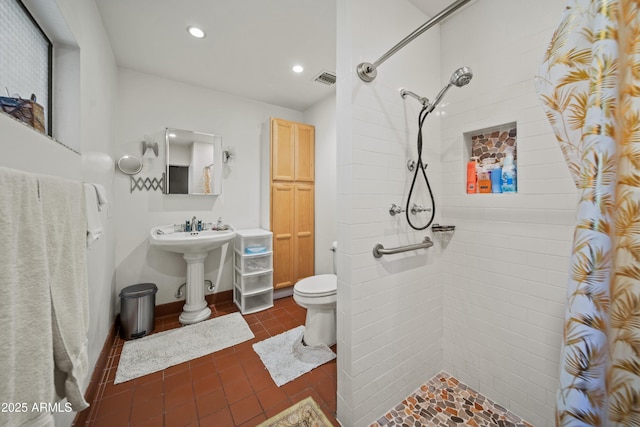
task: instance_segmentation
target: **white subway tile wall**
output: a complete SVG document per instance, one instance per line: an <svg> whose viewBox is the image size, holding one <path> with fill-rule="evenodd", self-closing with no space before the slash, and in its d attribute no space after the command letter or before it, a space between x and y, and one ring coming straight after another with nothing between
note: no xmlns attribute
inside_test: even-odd
<svg viewBox="0 0 640 427"><path fill-rule="evenodd" d="M439 244L430 249L375 259L371 252L376 243L391 247L420 242L430 232L410 230L404 215L391 216L388 211L392 203L405 206L412 175L406 168L407 160L416 158L417 117L421 104L412 98L402 99L399 92L402 87L433 99L441 88L439 61L439 32L437 28L424 35L380 67L377 79L369 84L362 83L353 71L359 61L372 61L428 18L408 2L389 2L382 0L339 0L338 5L338 82L337 94L338 114L338 272L339 276L338 301L338 417L343 425L364 426L379 417L440 371L442 362L442 268ZM441 201L440 138L439 120L434 115L425 122L423 161L429 164L427 171L436 199ZM415 191L415 203L430 206L423 181Z"/></svg>
<svg viewBox="0 0 640 427"><path fill-rule="evenodd" d="M534 78L548 42L564 8L563 2L548 0L538 2L489 0L474 3L441 25L441 74L465 64L473 69L475 75L468 88L450 93L441 119L443 184L442 215L444 223L457 225L449 246L443 251L443 369L470 386L538 427L553 425L566 287L577 194L559 148L537 99ZM464 151L458 148L463 142L463 132L512 121L517 122L518 142L518 194L464 195Z"/></svg>
<svg viewBox="0 0 640 427"><path fill-rule="evenodd" d="M363 426L377 418L442 369L538 427L552 425L566 286L577 195L560 151L534 91L534 80L539 63L565 5L554 0L537 2L488 0L474 3L424 34L378 68L376 81L364 84L354 75L357 63L374 60L427 19L408 3L359 0L338 0L338 221L339 249L338 348L338 418L344 425ZM377 242L389 247L418 242L426 233L409 230L403 215L390 217L387 210L392 203L405 206L411 180L404 164L415 155L416 115L420 105L413 99L402 100L398 92L402 87L432 99L453 71L463 65L472 67L475 76L467 87L451 89L435 114L426 120L424 158L436 201L436 222L457 226L449 242L442 236L432 235L437 245L426 251L373 259L371 249ZM518 194L466 195L464 186L468 151L464 146L464 133L515 121L518 135ZM426 202L424 188L418 188L419 202Z"/></svg>

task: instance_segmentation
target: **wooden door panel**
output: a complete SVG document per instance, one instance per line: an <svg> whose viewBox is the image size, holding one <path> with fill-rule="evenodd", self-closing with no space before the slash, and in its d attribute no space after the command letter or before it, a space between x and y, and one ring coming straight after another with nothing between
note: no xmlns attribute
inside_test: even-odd
<svg viewBox="0 0 640 427"><path fill-rule="evenodd" d="M297 123L295 127L295 180L297 181L314 182L315 175L314 168L315 149L314 126Z"/></svg>
<svg viewBox="0 0 640 427"><path fill-rule="evenodd" d="M295 174L295 142L294 144L295 134L294 123L279 119L271 119L271 159L272 181L293 181Z"/></svg>
<svg viewBox="0 0 640 427"><path fill-rule="evenodd" d="M295 229L294 234L295 242L296 268L294 275L296 281L306 277L314 275L314 186L306 184L295 184Z"/></svg>
<svg viewBox="0 0 640 427"><path fill-rule="evenodd" d="M314 274L314 236L309 233L298 233L296 236L296 267L295 280L296 282L306 277L313 276Z"/></svg>
<svg viewBox="0 0 640 427"><path fill-rule="evenodd" d="M273 184L271 191L271 230L273 234L273 250L274 288L280 288L294 285L294 266L295 262L294 255L295 246L294 231L294 209L295 193L293 184Z"/></svg>
<svg viewBox="0 0 640 427"><path fill-rule="evenodd" d="M294 242L293 235L289 234L279 234L277 237L274 233L273 250L273 285L275 289L287 287L294 285L293 270L295 259L293 258L294 248Z"/></svg>

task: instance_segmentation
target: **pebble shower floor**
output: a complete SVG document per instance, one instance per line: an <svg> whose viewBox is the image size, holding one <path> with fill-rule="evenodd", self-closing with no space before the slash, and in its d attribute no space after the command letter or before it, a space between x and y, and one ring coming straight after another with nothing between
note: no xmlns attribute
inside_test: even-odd
<svg viewBox="0 0 640 427"><path fill-rule="evenodd" d="M533 426L452 377L445 373L440 373L398 405L374 423L369 427L390 427L395 426L418 427L422 426L447 427L465 426L482 427L488 426L511 427L533 427Z"/></svg>

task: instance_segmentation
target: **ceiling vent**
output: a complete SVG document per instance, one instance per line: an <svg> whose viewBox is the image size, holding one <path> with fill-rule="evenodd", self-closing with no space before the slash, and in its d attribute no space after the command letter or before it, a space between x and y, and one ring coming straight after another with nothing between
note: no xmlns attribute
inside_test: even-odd
<svg viewBox="0 0 640 427"><path fill-rule="evenodd" d="M331 72L325 71L323 71L317 75L314 79L314 81L322 83L326 85L331 86L335 84L336 82L336 74Z"/></svg>

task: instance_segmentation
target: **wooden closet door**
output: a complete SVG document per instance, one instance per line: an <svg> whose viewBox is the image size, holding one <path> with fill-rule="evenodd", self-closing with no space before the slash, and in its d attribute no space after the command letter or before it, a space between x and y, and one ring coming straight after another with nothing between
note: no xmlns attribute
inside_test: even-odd
<svg viewBox="0 0 640 427"><path fill-rule="evenodd" d="M315 148L315 143L314 138L315 130L314 126L297 123L295 125L295 147L294 151L295 159L295 180L297 181L314 182L315 174L314 170Z"/></svg>
<svg viewBox="0 0 640 427"><path fill-rule="evenodd" d="M271 119L271 157L272 181L293 181L295 178L295 124L286 120L276 119Z"/></svg>
<svg viewBox="0 0 640 427"><path fill-rule="evenodd" d="M306 184L295 184L295 209L294 213L295 223L294 237L295 241L294 247L296 259L295 279L294 283L306 277L314 275L314 185Z"/></svg>
<svg viewBox="0 0 640 427"><path fill-rule="evenodd" d="M273 183L271 189L271 230L273 233L273 268L274 272L273 283L275 289L291 286L295 284L294 278L295 244L294 233L295 215L295 186L292 184Z"/></svg>

